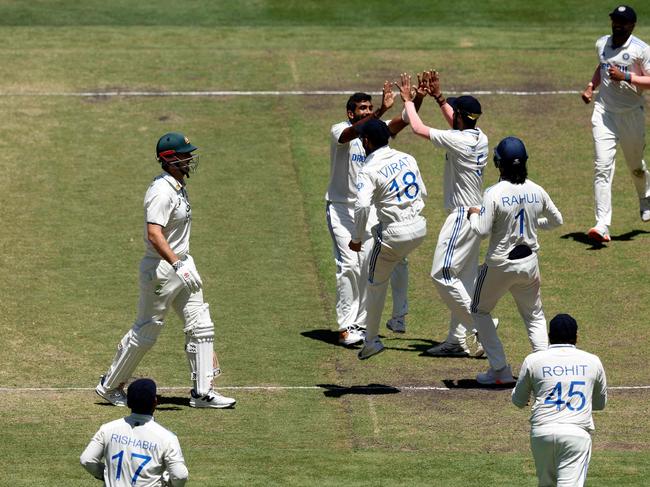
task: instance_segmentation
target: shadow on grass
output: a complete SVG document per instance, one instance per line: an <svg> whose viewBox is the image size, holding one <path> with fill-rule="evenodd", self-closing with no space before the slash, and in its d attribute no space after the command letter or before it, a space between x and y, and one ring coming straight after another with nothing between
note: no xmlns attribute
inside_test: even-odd
<svg viewBox="0 0 650 487"><path fill-rule="evenodd" d="M338 331L334 331L327 329L317 329L301 332L301 335L307 338L324 342L325 343L346 348L344 345L340 345L338 341L339 334Z"/></svg>
<svg viewBox="0 0 650 487"><path fill-rule="evenodd" d="M177 396L164 396L158 395L158 404L157 409L168 411L176 410L180 410L182 408L176 406L190 407L189 402L189 395L181 397ZM172 405L169 408L168 405Z"/></svg>
<svg viewBox="0 0 650 487"><path fill-rule="evenodd" d="M452 389L478 389L497 390L512 389L515 383L507 385L488 385L480 384L474 379L461 379L455 381L451 379L446 379L442 381L447 388Z"/></svg>
<svg viewBox="0 0 650 487"><path fill-rule="evenodd" d="M608 246L593 240L585 233L581 232L573 232L561 236L562 239L571 239L579 243L590 246L587 250L599 250ZM612 241L631 241L639 235L650 234L650 231L640 230L632 230L632 231L619 235L612 235L611 237Z"/></svg>
<svg viewBox="0 0 650 487"><path fill-rule="evenodd" d="M327 397L339 398L345 395L351 394L360 395L376 395L395 394L401 392L398 388L391 386L379 384L369 384L365 386L354 386L348 387L331 384L317 384L317 386L325 389L323 393Z"/></svg>

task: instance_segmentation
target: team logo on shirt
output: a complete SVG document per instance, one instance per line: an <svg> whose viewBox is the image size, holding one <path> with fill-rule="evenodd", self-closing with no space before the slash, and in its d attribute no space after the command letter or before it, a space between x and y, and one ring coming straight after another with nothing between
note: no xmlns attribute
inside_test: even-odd
<svg viewBox="0 0 650 487"><path fill-rule="evenodd" d="M630 56L628 53L624 53L622 57L625 61L629 60Z"/></svg>

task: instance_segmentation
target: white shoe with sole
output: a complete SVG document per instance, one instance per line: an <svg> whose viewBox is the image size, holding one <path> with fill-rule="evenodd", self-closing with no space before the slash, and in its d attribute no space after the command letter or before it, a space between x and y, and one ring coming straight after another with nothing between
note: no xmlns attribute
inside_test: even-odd
<svg viewBox="0 0 650 487"><path fill-rule="evenodd" d="M236 402L235 398L230 398L222 395L214 390L209 391L206 395L200 396L192 389L191 391L190 406L196 408L229 408L234 406Z"/></svg>
<svg viewBox="0 0 650 487"><path fill-rule="evenodd" d="M405 315L393 317L386 322L386 327L390 330L395 333L405 333L406 329Z"/></svg>
<svg viewBox="0 0 650 487"><path fill-rule="evenodd" d="M490 368L484 373L479 373L476 378L476 380L479 384L486 385L503 385L514 384L516 381L512 374L511 367L508 365L503 368L495 371L494 369Z"/></svg>
<svg viewBox="0 0 650 487"><path fill-rule="evenodd" d="M346 346L351 346L359 343L363 341L365 337L365 330L362 329L356 326L351 326L344 330L340 331L338 340L339 344Z"/></svg>
<svg viewBox="0 0 650 487"><path fill-rule="evenodd" d="M364 346L358 353L358 357L361 361L369 358L383 351L384 349L383 343L381 341L377 336L376 338L369 342L364 342Z"/></svg>
<svg viewBox="0 0 650 487"><path fill-rule="evenodd" d="M607 227L596 226L591 228L588 232L588 237L593 240L599 243L606 243L611 241L611 237L609 231Z"/></svg>
<svg viewBox="0 0 650 487"><path fill-rule="evenodd" d="M122 407L127 407L127 397L124 391L122 386L112 389L106 389L103 385L105 377L103 374L100 378L100 383L96 386L95 391L98 395L107 401L115 406Z"/></svg>

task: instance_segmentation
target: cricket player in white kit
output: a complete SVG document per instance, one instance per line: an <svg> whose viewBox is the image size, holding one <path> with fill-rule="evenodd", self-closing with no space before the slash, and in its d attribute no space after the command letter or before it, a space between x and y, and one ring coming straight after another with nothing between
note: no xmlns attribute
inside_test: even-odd
<svg viewBox="0 0 650 487"><path fill-rule="evenodd" d="M441 229L434 255L431 276L442 299L451 311L448 336L443 342L424 352L430 356L449 357L468 357L471 353L466 340L468 332L473 334L472 316L470 311L471 295L476 281L480 244L480 239L470 230L467 218L467 207L480 205L482 194L483 170L488 160L488 137L475 125L482 111L479 101L470 95L446 99L442 96L437 71L426 72L430 96L435 98L452 130L439 130L423 125L408 94L410 90L410 76L403 74L399 88L405 101L406 120L410 123L414 133L431 141L434 146L446 149L443 191L444 195L444 205L448 215ZM480 346L473 353L477 356L483 355Z"/></svg>
<svg viewBox="0 0 650 487"><path fill-rule="evenodd" d="M650 173L643 158L645 143L645 122L643 89L650 89L650 46L632 34L636 21L636 14L630 6L621 5L610 13L612 34L597 39L596 48L599 62L587 87L581 96L585 103L590 103L593 97L593 89L600 88L595 100L592 118L592 128L595 150L594 188L596 225L588 231L589 237L597 242L604 243L611 241L609 230L612 218L611 192L615 168L616 145L620 144L640 202L640 215L643 222L650 222Z"/></svg>
<svg viewBox="0 0 650 487"><path fill-rule="evenodd" d="M376 208L379 222L372 229L374 244L369 264L366 327L364 345L357 356L361 359L366 359L382 351L384 347L378 336L379 327L389 279L396 265L409 255L426 237L426 220L421 215L427 193L416 160L408 154L390 148L387 144L392 133L383 121L371 119L357 128L367 156L365 165L359 173L357 187L357 198L354 211L354 230L348 247L355 252L360 252L372 205Z"/></svg>
<svg viewBox="0 0 650 487"><path fill-rule="evenodd" d="M512 402L519 408L526 407L532 393L533 398L530 440L540 487L582 487L585 483L590 457L594 424L591 411L605 409L607 398L607 388L605 371L598 356L576 349L578 325L569 314L559 314L551 320L549 330L549 349L535 352L525 358L515 387L512 392Z"/></svg>
<svg viewBox="0 0 650 487"><path fill-rule="evenodd" d="M184 323L185 349L191 372L193 388L190 394L190 406L201 408L224 408L233 406L236 400L221 395L212 389L213 379L221 373L214 349L214 325L210 317L209 306L203 301L202 282L189 251L191 220L191 208L185 180L198 164L198 155L192 153L197 149L183 134L171 132L162 136L157 143L156 156L164 172L154 179L147 191L144 200L144 238L146 251L140 265L140 297L136 321L119 343L117 352L109 369L95 389L97 394L116 406L125 406L126 402L123 387L145 354L154 344L162 329L167 312L173 308Z"/></svg>
<svg viewBox="0 0 650 487"><path fill-rule="evenodd" d="M539 248L537 228L550 229L563 224L562 216L544 189L527 178L527 153L523 142L515 137L505 137L494 150L494 162L500 173L500 181L485 191L482 208L469 208L469 221L472 231L482 237L491 236L484 265L480 268L471 308L475 326L490 364L488 372L478 374L477 381L482 384L506 384L515 382L510 367L506 361L505 353L490 314L501 297L508 291L512 294L525 325L534 352L544 350L548 347L545 317L542 308L540 288L541 281L537 255Z"/></svg>
<svg viewBox="0 0 650 487"><path fill-rule="evenodd" d="M127 402L132 411L132 415L102 425L90 442L80 457L81 464L89 473L109 487L154 487L165 486L180 487L184 486L188 477L188 473L178 439L174 434L155 422L153 415L157 402L155 382L150 379L138 379L129 386L127 393Z"/></svg>
<svg viewBox="0 0 650 487"><path fill-rule="evenodd" d="M330 132L330 161L331 165L329 185L325 196L327 221L333 244L333 252L336 265L336 311L339 334L339 343L346 345L353 345L363 340L363 325L366 315L366 299L367 263L372 245L371 235L368 231L363 238L364 244L360 253L352 252L348 246L354 226L354 204L356 200L356 187L358 173L365 163L366 154L355 128L371 118L379 118L393 105L394 99L390 83L386 82L383 87L382 104L374 113L371 96L364 93L354 93L347 102L347 112L348 120L332 125ZM405 259L397 265L391 279L393 299L393 314L387 325L393 332L405 332L405 316L408 311L408 265ZM406 126L401 117L398 116L388 122L392 136L396 134ZM370 224L376 223L376 217L373 213L370 218Z"/></svg>

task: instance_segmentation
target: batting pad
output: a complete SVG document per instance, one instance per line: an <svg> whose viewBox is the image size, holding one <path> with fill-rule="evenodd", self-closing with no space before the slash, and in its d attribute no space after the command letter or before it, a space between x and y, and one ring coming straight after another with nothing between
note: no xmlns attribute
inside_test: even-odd
<svg viewBox="0 0 650 487"><path fill-rule="evenodd" d="M135 324L122 339L118 345L118 350L108 371L105 377L103 386L107 390L113 389L125 383L131 376L139 363L146 353L155 343L162 329L163 321L149 321L141 324Z"/></svg>

